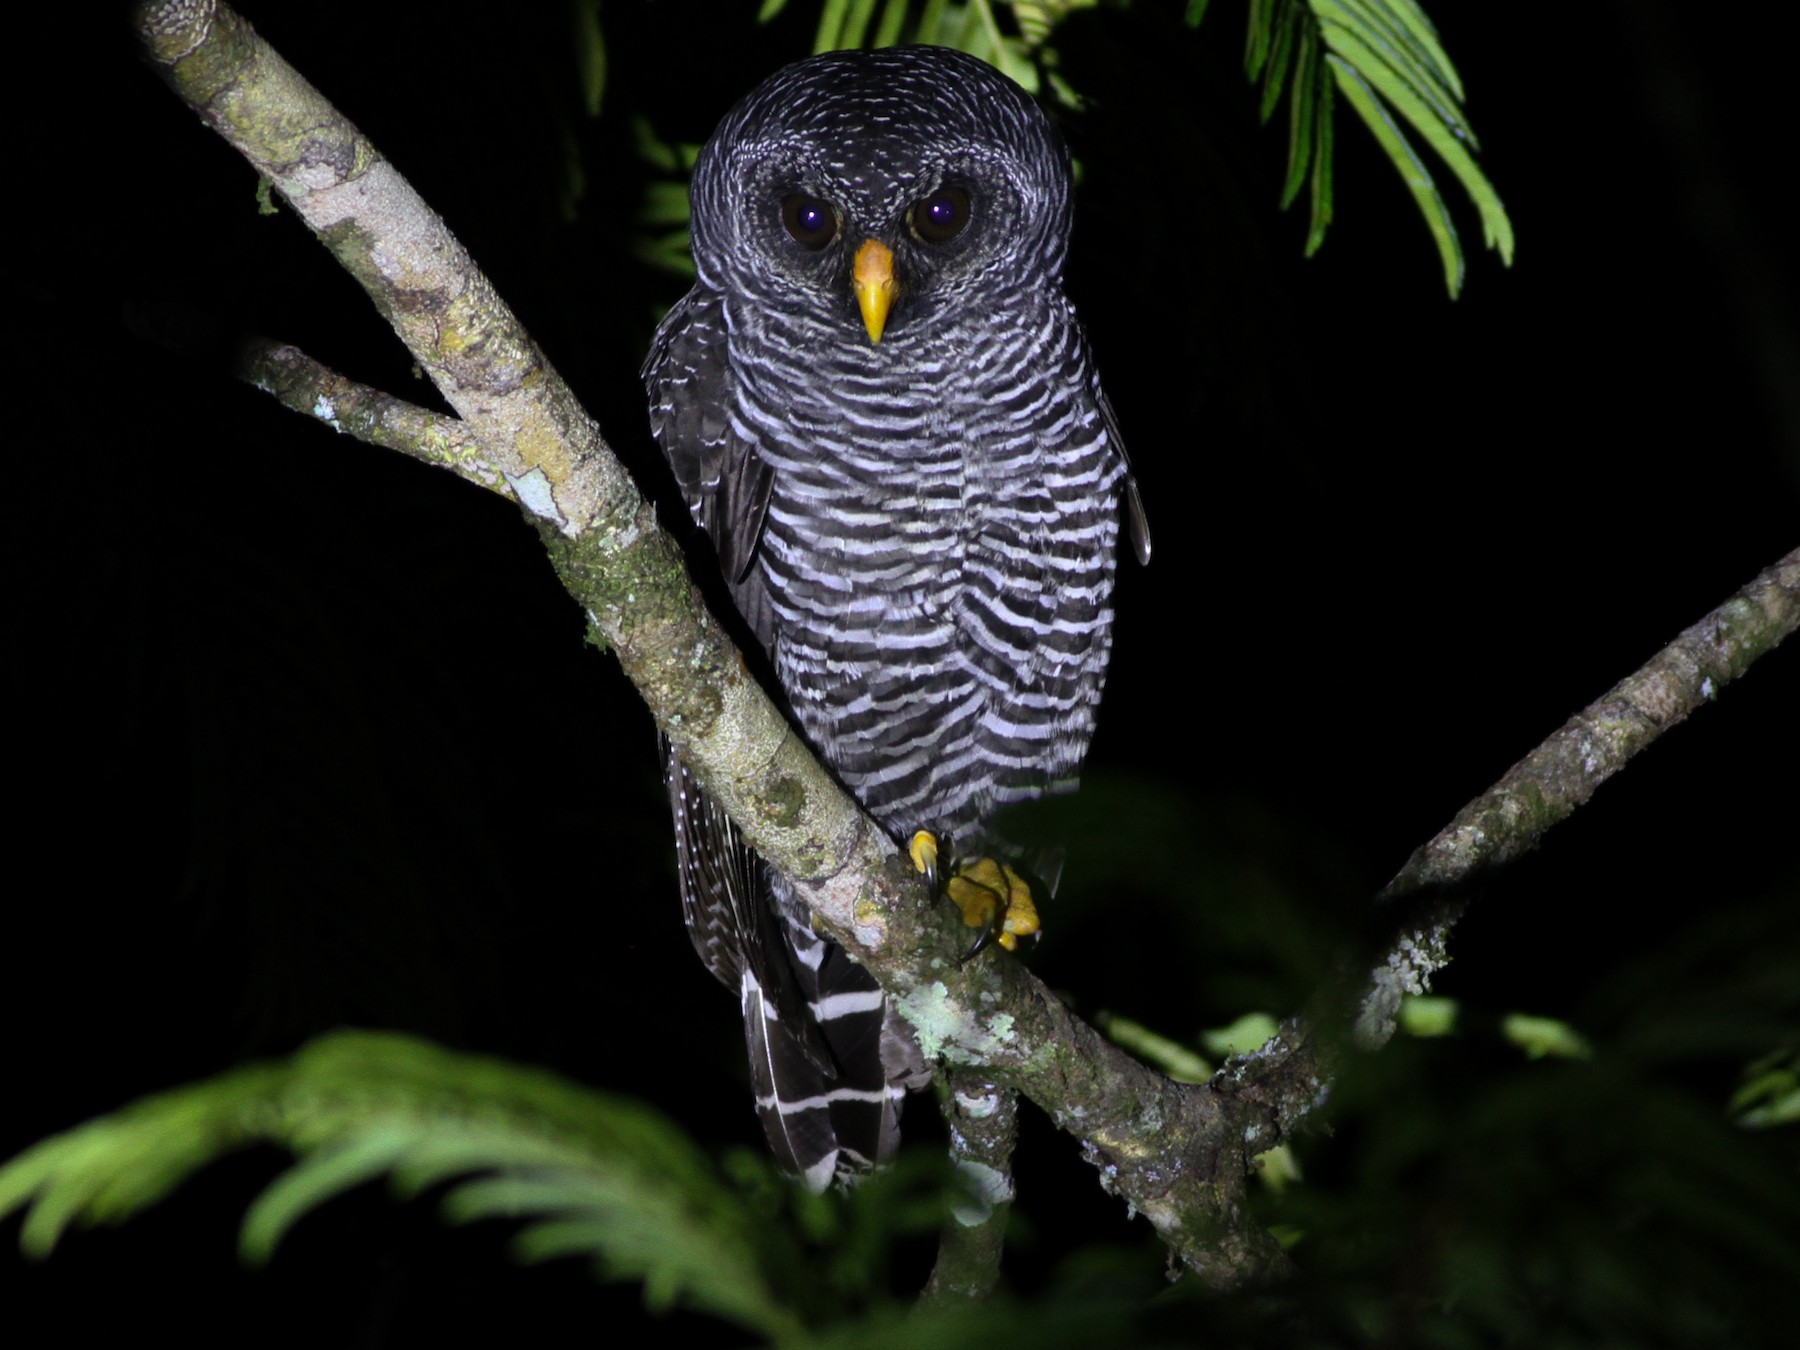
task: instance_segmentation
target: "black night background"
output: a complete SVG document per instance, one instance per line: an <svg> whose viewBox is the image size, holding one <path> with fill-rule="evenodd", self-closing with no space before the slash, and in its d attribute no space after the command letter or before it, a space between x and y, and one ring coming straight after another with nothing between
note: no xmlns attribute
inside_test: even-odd
<svg viewBox="0 0 1800 1350"><path fill-rule="evenodd" d="M1432 7L1520 246L1503 269L1449 181L1470 268L1451 302L1429 237L1392 167L1339 105L1336 222L1321 253L1303 260L1304 210L1277 211L1285 130L1259 126L1241 67L1243 7L1219 0L1196 35L1172 5L1140 0L1068 21L1061 71L1090 107L1060 120L1082 169L1070 283L1143 485L1157 550L1149 568L1122 567L1116 652L1083 795L1056 808L1070 863L1030 963L1085 1016L1106 1009L1186 1040L1248 1012L1295 1010L1406 856L1525 752L1800 541L1800 308L1791 249L1789 55L1694 3ZM9 626L7 1063L0 1156L132 1100L349 1026L408 1030L649 1100L712 1150L759 1146L734 1003L696 961L681 922L652 721L610 657L596 652L514 506L292 414L222 372L234 333L280 337L351 377L439 406L371 305L286 209L259 215L255 175L139 63L120 14L103 8L30 38L9 114ZM1800 1043L1800 650L1791 642L1653 748L1478 897L1436 989L1464 1007L1456 1038L1398 1043L1301 1147L1302 1185L1365 1217L1366 1264L1322 1253L1317 1278L1429 1301L1404 1278L1436 1242L1492 1254L1494 1280L1516 1282L1527 1343L1694 1344L1651 1300L1631 1320L1593 1289L1646 1290L1682 1309L1687 1278L1724 1312L1722 1343L1770 1344L1800 1232L1752 1233L1732 1185L1799 1215L1800 1127L1735 1128L1725 1109L1747 1063ZM609 58L602 116L583 114L564 5L242 5L261 33L362 128L451 224L676 526L685 522L647 430L637 372L656 316L687 284L639 257L647 164L632 121L692 144L762 75L809 49L812 5L758 28L753 5L617 0L600 10ZM544 1341L554 1336L745 1338L699 1314L647 1315L637 1285L597 1285L573 1262L518 1269L500 1223L457 1229L373 1186L303 1219L266 1271L236 1263L236 1223L284 1157L252 1150L118 1229L76 1232L41 1265L16 1257L17 1217L0 1227L0 1316L73 1344L162 1329L193 1343ZM1162 1262L1149 1227L1102 1193L1072 1145L1027 1108L1011 1283L1029 1295L1097 1262L1156 1289ZM1588 1062L1527 1061L1496 1029L1512 1011L1568 1020L1595 1046ZM1717 1202L1717 1229L1699 1233L1608 1179L1625 1163ZM1666 1276L1659 1260L1713 1243L1714 1261ZM908 1117L929 1142L934 1111L919 1098Z"/></svg>

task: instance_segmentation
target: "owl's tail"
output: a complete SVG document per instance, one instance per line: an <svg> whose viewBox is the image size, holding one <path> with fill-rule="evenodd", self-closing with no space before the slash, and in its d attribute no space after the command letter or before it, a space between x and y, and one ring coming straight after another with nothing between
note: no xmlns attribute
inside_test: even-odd
<svg viewBox="0 0 1800 1350"><path fill-rule="evenodd" d="M755 974L747 966L741 990L755 1106L778 1162L816 1193L837 1178L847 1182L890 1160L898 1144L900 1114L906 1092L929 1080L910 1030L888 1009L886 998L873 978L834 944L810 932L788 926L794 972L804 995L804 1024L797 1029L783 1020L775 1000L767 997ZM808 1051L810 1040L823 1036L830 1063L822 1066Z"/></svg>
<svg viewBox="0 0 1800 1350"><path fill-rule="evenodd" d="M785 884L774 880L715 801L701 788L672 746L666 746L667 781L676 828L682 899L689 935L707 968L741 998L755 1107L778 1164L817 1193L837 1179L850 1180L890 1160L898 1144L900 1109L907 1091L926 1085L930 1077L909 1027L890 1008L876 980L836 945L814 933Z"/></svg>

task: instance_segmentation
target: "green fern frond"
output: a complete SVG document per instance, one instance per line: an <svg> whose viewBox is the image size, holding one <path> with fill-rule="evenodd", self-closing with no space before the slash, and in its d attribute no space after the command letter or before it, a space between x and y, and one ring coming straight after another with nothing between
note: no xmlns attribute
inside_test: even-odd
<svg viewBox="0 0 1800 1350"><path fill-rule="evenodd" d="M953 4L945 0L925 0L914 18L911 0L883 0L877 16L877 0L823 0L812 52L887 46L907 42L950 46L991 63L1027 90L1037 91L1041 78L1031 55L1066 11L1090 6L1096 0L1017 0L1011 7L1018 35L1003 31L991 0L971 0Z"/></svg>
<svg viewBox="0 0 1800 1350"><path fill-rule="evenodd" d="M0 1168L0 1216L25 1208L21 1242L28 1255L46 1256L72 1224L118 1223L162 1198L199 1168L258 1141L289 1148L300 1160L254 1200L243 1225L240 1248L251 1262L266 1261L291 1225L324 1201L385 1174L404 1195L449 1183L443 1209L455 1221L504 1215L524 1224L516 1249L524 1259L584 1255L605 1278L641 1279L652 1302L700 1308L778 1341L799 1336L799 1319L773 1294L770 1271L798 1269L800 1259L768 1225L744 1189L728 1186L677 1126L643 1104L583 1089L547 1073L492 1059L453 1053L409 1036L341 1032L314 1042L286 1062L241 1069L139 1102L42 1143Z"/></svg>
<svg viewBox="0 0 1800 1350"><path fill-rule="evenodd" d="M1286 207L1307 187L1313 212L1305 250L1309 256L1321 245L1332 215L1331 187L1332 93L1341 92L1401 173L1437 244L1450 294L1460 292L1465 263L1457 230L1429 169L1407 135L1408 130L1422 138L1448 167L1476 206L1486 242L1510 266L1515 242L1511 222L1496 192L1473 159L1477 141L1462 111L1463 84L1416 0L1250 0L1245 57L1247 77L1260 84L1259 107L1263 121L1272 117L1285 88L1289 93L1288 159L1281 200ZM1196 26L1207 9L1204 3L1189 3L1186 19Z"/></svg>

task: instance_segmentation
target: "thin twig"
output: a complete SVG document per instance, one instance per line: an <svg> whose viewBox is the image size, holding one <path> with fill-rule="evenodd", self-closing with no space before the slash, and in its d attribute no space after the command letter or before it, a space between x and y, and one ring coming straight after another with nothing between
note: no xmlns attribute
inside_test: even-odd
<svg viewBox="0 0 1800 1350"><path fill-rule="evenodd" d="M446 469L469 482L511 500L518 500L505 476L490 459L482 442L467 424L351 380L326 367L293 346L260 339L246 343L239 352L234 374L275 397L284 406L324 423L341 434Z"/></svg>

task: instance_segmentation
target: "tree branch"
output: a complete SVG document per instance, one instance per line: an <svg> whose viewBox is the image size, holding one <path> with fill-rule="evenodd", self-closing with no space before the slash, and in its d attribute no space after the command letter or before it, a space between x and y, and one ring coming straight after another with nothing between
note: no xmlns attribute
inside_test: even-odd
<svg viewBox="0 0 1800 1350"><path fill-rule="evenodd" d="M247 342L238 353L234 373L292 410L321 421L339 433L447 469L465 480L511 500L518 501L504 473L496 466L468 424L421 407L346 378L290 345L258 339Z"/></svg>
<svg viewBox="0 0 1800 1350"><path fill-rule="evenodd" d="M1343 1048L1332 1036L1338 1022L1350 1022L1350 1042L1363 1051L1377 1050L1392 1038L1402 998L1424 993L1447 960L1449 935L1468 903L1468 881L1525 854L1637 754L1709 701L1800 626L1800 548L1778 560L1539 745L1412 856L1378 897L1400 910L1385 951L1315 1003L1307 1018L1290 1020L1276 1039L1252 1056L1227 1066L1234 1093L1267 1106L1274 1138L1285 1137L1316 1105Z"/></svg>
<svg viewBox="0 0 1800 1350"><path fill-rule="evenodd" d="M953 1206L951 1219L941 1233L937 1260L922 1296L925 1302L949 1302L988 1295L998 1281L1006 1228L1015 1192L1011 1162L1017 1136L1017 1105L1015 1093L970 1073L941 1073L937 1086L949 1132L951 1159L967 1189L967 1195Z"/></svg>
<svg viewBox="0 0 1800 1350"><path fill-rule="evenodd" d="M483 485L506 490L536 522L560 577L691 765L764 857L791 876L823 926L876 975L916 1030L925 1053L1027 1094L1083 1146L1107 1186L1150 1219L1173 1251L1210 1285L1229 1288L1272 1276L1287 1262L1244 1205L1246 1167L1323 1099L1328 1061L1298 1019L1257 1055L1233 1063L1209 1085L1176 1084L1136 1062L1075 1016L1018 962L995 954L961 965L965 931L952 915L927 903L911 867L816 762L754 681L689 582L680 556L593 423L455 239L378 152L226 6L195 0L139 4L137 19L150 60L168 84L259 170L365 288L461 420L454 423L360 389L299 357L263 352L258 368L289 405L324 416L324 403L356 411L328 419L353 434L403 441ZM1446 833L1477 846L1424 850L1435 885L1524 848L1583 798L1573 796L1558 810L1469 808L1477 814ZM1430 977L1455 912L1430 927L1408 931L1378 970L1378 1003ZM1577 773L1588 789L1672 720L1652 697L1631 729L1595 722L1599 747L1555 745L1606 766ZM1764 615L1762 648L1745 639L1741 661L1722 660L1704 697L1792 627L1799 564L1787 558ZM558 740L557 710L539 707L532 735Z"/></svg>
<svg viewBox="0 0 1800 1350"><path fill-rule="evenodd" d="M1400 997L1418 991L1444 963L1445 937L1462 912L1462 898L1444 894L1473 873L1511 862L1535 846L1539 838L1589 800L1598 787L1650 744L1708 702L1800 625L1800 549L1794 550L1763 571L1735 595L1679 635L1648 662L1574 717L1512 768L1493 787L1463 808L1446 828L1415 852L1379 897L1388 902L1420 897L1424 902L1380 969L1357 1018L1355 1036L1365 1048L1379 1048L1392 1034Z"/></svg>

